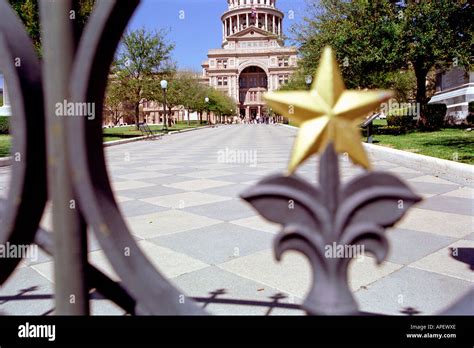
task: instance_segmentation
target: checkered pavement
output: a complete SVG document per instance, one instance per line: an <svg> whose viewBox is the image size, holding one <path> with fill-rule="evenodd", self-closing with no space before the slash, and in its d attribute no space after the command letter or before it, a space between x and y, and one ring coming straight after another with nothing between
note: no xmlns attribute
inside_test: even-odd
<svg viewBox="0 0 474 348"><path fill-rule="evenodd" d="M288 252L280 263L273 259L272 242L279 227L265 221L247 204L238 198L238 194L265 176L285 170L296 130L273 125L239 125L205 129L165 137L160 140L135 142L106 149L109 173L121 210L138 244L157 268L188 296L236 299L247 301L274 301L300 303L309 287L311 276L308 262L300 253ZM425 200L410 211L396 227L388 231L391 249L388 259L378 267L371 256L352 262L349 270L350 284L362 310L390 314L400 314L408 309L424 314L433 314L445 308L472 288L474 284L473 262L474 244L474 190L424 173L388 162L378 158L372 158L375 169L388 171L406 180ZM9 314L37 315L47 313L53 306L53 264L50 258L42 254L36 262L26 261L0 290L0 311ZM206 310L215 314L268 314L269 308L244 304L218 304L210 302L205 305ZM89 260L116 280L117 278L95 239L91 235ZM123 314L119 307L97 296L92 302L92 313L97 314ZM316 162L314 157L300 168L296 174L316 183ZM360 169L341 159L341 174L343 183L360 173ZM9 168L0 169L0 192L3 196L8 186ZM235 163L230 155L236 151L248 155L246 163ZM303 314L298 310L274 308L270 314ZM50 215L46 214L42 225L50 229ZM450 256L451 247L456 249L457 257Z"/></svg>

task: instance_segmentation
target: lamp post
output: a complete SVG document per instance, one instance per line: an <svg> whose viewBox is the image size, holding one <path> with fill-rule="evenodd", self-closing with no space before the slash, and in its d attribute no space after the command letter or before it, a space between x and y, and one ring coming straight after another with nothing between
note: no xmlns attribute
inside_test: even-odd
<svg viewBox="0 0 474 348"><path fill-rule="evenodd" d="M307 75L305 79L306 85L308 86L308 90L309 89L312 83L313 79L311 75Z"/></svg>
<svg viewBox="0 0 474 348"><path fill-rule="evenodd" d="M167 104L166 95L168 84L169 83L165 80L162 80L160 83L161 87L163 91L164 101L164 115L163 124L164 124L163 128L167 131Z"/></svg>
<svg viewBox="0 0 474 348"><path fill-rule="evenodd" d="M206 96L204 100L205 100L206 105L206 109L208 122L213 124L214 123L210 121L209 108L209 101L210 101L209 97Z"/></svg>

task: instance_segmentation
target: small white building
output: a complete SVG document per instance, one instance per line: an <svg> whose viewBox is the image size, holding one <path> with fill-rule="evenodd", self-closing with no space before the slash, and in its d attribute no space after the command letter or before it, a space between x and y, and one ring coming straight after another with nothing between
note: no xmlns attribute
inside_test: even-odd
<svg viewBox="0 0 474 348"><path fill-rule="evenodd" d="M428 103L442 103L447 105L447 118L449 118L456 122L461 122L465 120L468 114L468 104L470 101L474 101L474 72L467 72L466 70L459 68L454 68L446 72L438 72L436 79L436 92Z"/></svg>

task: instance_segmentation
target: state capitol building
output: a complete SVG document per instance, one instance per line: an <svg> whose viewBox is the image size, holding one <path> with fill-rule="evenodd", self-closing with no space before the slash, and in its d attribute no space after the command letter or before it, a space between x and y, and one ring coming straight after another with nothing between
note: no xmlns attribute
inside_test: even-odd
<svg viewBox="0 0 474 348"><path fill-rule="evenodd" d="M207 60L202 64L203 70L203 78L210 86L227 93L236 101L240 109L240 116L248 120L267 115L266 106L262 97L265 92L275 90L288 81L289 77L297 68L297 52L295 47L285 47L283 36L283 21L284 15L276 6L276 0L228 0L228 9L222 16L222 33L223 39L221 48L209 50Z"/></svg>

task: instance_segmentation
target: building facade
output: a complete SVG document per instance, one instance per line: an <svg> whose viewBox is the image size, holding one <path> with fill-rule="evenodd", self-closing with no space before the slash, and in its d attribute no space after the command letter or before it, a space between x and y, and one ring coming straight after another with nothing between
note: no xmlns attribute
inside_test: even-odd
<svg viewBox="0 0 474 348"><path fill-rule="evenodd" d="M457 123L462 122L465 120L468 114L468 103L474 100L474 72L470 70L470 72L460 68L454 68L446 72L438 71L436 78L436 92L431 99L429 103L443 103L447 105L447 117L451 120Z"/></svg>
<svg viewBox="0 0 474 348"><path fill-rule="evenodd" d="M268 91L276 90L283 84L287 82L290 76L297 68L297 51L295 47L288 47L284 45L283 30L283 23L284 15L276 6L276 0L228 0L228 10L221 16L223 41L221 48L209 50L207 60L202 64L203 70L202 79L211 86L226 93L235 100L239 107L239 117L249 120L266 115L270 112L266 108L262 95Z"/></svg>

